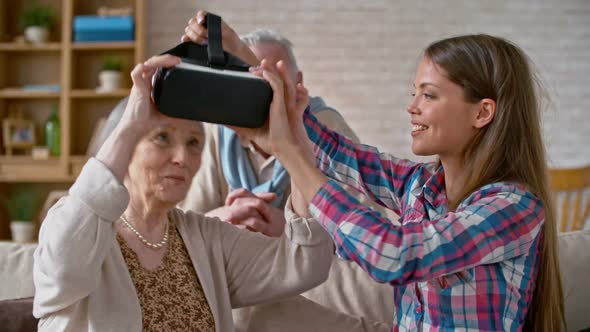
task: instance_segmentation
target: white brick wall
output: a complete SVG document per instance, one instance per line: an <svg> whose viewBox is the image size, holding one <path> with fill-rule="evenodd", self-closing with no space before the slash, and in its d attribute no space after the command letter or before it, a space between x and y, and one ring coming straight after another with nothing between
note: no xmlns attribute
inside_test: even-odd
<svg viewBox="0 0 590 332"><path fill-rule="evenodd" d="M327 102L338 109L363 141L400 156L413 158L410 148L409 119L405 109L411 92L414 72L421 50L429 43L439 38L468 33L486 33L502 36L514 41L526 51L536 64L548 90L553 103L545 115L545 134L551 165L562 167L590 164L590 104L586 98L590 91L590 0L452 0L448 1L330 0L238 0L196 1L182 0L166 1L150 0L148 5L148 54L155 54L172 46L177 42L186 22L197 9L207 9L219 14L232 24L238 33L246 33L257 27L269 27L277 29L290 38L296 45L295 51L304 74L304 81L313 94L323 96Z"/></svg>

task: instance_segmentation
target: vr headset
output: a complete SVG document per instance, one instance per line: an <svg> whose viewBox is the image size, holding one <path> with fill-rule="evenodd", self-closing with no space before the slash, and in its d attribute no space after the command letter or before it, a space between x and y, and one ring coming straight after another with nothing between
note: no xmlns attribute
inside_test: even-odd
<svg viewBox="0 0 590 332"><path fill-rule="evenodd" d="M161 68L154 77L152 97L160 112L167 116L220 124L254 128L263 126L267 120L273 93L269 83L263 79L248 72L249 65L233 55L223 51L221 37L221 18L216 15L209 13L206 18L205 26L208 30L208 45L204 46L189 42L182 43L163 53L178 56L182 61L179 65L169 68Z"/></svg>

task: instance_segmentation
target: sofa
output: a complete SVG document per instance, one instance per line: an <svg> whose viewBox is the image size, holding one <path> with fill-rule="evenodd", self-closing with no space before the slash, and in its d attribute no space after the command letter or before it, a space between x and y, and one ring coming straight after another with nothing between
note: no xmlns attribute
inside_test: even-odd
<svg viewBox="0 0 590 332"><path fill-rule="evenodd" d="M394 311L391 286L375 283L355 264L334 257L329 278L325 283L299 296L285 300L243 310L235 318L237 331L279 331L283 332L298 331L320 331L324 332L339 331L390 331ZM36 323L31 314L34 287L32 281L32 271L34 244L17 244L9 242L0 242L0 325L3 331L36 331ZM568 331L579 331L590 327L590 230L576 232L562 233L559 237L559 247L565 299L566 321L568 325Z"/></svg>

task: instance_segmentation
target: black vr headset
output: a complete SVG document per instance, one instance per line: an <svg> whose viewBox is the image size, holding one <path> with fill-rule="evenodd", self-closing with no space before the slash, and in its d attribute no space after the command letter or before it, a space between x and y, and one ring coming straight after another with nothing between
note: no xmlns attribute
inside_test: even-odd
<svg viewBox="0 0 590 332"><path fill-rule="evenodd" d="M228 53L223 51L221 37L221 17L208 13L205 22L208 32L208 46L203 46L190 42L185 42L163 53L178 56L182 61L179 65L169 68L161 68L154 77L152 97L160 112L168 116L206 122L244 127L255 128L263 126L266 122L273 93L269 83L261 78L249 73L249 66L238 58Z"/></svg>

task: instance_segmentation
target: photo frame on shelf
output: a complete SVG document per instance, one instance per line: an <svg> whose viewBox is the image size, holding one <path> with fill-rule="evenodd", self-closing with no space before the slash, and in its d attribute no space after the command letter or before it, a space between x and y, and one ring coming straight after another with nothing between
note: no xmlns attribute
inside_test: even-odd
<svg viewBox="0 0 590 332"><path fill-rule="evenodd" d="M8 156L12 155L15 150L31 150L35 144L35 130L34 123L30 120L19 118L5 118L2 122L4 150Z"/></svg>

